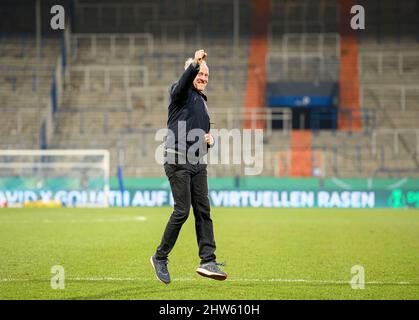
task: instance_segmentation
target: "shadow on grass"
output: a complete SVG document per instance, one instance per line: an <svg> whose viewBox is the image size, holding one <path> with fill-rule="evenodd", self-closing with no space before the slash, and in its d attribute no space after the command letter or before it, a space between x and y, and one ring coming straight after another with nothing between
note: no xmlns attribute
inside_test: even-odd
<svg viewBox="0 0 419 320"><path fill-rule="evenodd" d="M109 291L98 294L88 295L83 295L66 298L66 300L94 300L107 299L109 300L124 299L128 300L129 299L148 300L147 296L155 295L160 294L160 299L164 299L164 297L168 292L172 293L177 292L184 292L190 290L196 290L196 286L185 286L177 287L173 286L169 288L170 285L161 284L161 288L160 289L155 286L153 288L135 287L123 288ZM153 298L154 301L157 298Z"/></svg>
<svg viewBox="0 0 419 320"><path fill-rule="evenodd" d="M208 280L208 282L204 279L199 285L195 284L188 284L180 283L175 281L171 284L167 285L156 282L147 287L141 286L129 287L112 290L97 294L87 295L81 295L65 298L65 300L95 300L106 299L113 300L120 299L157 300L188 299L196 300L205 299L230 299L232 298L230 294L226 294L225 290L220 290L219 282ZM241 293L237 295L243 297L244 292L248 292L255 286L251 284L245 284L229 283L230 289L234 291L235 289L241 291ZM227 282L222 283L227 284Z"/></svg>

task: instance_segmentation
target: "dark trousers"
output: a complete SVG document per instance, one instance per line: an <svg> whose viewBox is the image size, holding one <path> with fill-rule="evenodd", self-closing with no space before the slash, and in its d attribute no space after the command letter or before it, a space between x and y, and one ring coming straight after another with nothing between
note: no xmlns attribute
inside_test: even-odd
<svg viewBox="0 0 419 320"><path fill-rule="evenodd" d="M208 195L207 172L207 164L169 164L165 163L164 168L167 176L169 180L174 200L174 210L166 226L161 242L156 251L156 259L161 260L166 259L173 248L177 239L182 226L188 217L191 205L192 204L195 221L196 236L199 249L199 256L202 263L208 262L216 260L215 252L216 246L213 231L213 224L210 215L210 207Z"/></svg>

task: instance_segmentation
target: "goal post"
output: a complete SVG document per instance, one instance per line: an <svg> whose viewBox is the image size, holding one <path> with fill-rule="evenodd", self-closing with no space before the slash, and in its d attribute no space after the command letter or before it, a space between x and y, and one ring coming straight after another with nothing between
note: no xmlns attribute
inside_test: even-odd
<svg viewBox="0 0 419 320"><path fill-rule="evenodd" d="M0 202L7 202L10 206L33 202L42 202L53 201L58 202L65 206L94 207L108 207L110 190L110 155L108 150L83 149L29 150L0 150Z"/></svg>

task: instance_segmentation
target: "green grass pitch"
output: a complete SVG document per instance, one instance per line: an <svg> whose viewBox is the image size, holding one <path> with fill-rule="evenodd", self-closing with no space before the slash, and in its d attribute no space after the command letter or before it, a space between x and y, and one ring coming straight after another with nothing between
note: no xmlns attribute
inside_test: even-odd
<svg viewBox="0 0 419 320"><path fill-rule="evenodd" d="M61 209L0 209L0 299L265 299L269 300L290 299L419 299L419 210L289 209L212 208L217 250L217 260L226 262L224 269L230 277L224 282L203 278L194 272L199 262L192 211L168 260L173 283L165 285L156 280L149 259L159 242L171 210L166 208ZM65 289L51 289L51 268L55 265L63 266L65 271ZM352 277L351 268L359 264L365 269L365 288L356 290L350 284Z"/></svg>

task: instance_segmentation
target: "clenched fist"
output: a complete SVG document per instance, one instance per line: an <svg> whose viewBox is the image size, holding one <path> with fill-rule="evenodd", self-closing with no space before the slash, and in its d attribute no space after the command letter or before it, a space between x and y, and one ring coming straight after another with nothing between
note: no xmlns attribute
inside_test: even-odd
<svg viewBox="0 0 419 320"><path fill-rule="evenodd" d="M203 60L207 57L207 53L202 49L198 50L195 53L194 61L198 64L200 65Z"/></svg>
<svg viewBox="0 0 419 320"><path fill-rule="evenodd" d="M207 144L211 146L213 145L215 141L214 140L213 136L210 134L205 134L204 137Z"/></svg>

